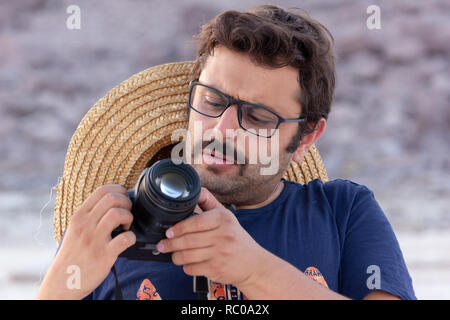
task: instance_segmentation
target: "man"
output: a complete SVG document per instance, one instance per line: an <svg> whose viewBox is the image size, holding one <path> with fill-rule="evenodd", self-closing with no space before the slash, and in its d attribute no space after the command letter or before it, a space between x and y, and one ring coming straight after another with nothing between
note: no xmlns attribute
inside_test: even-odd
<svg viewBox="0 0 450 320"><path fill-rule="evenodd" d="M128 230L132 222L131 203L123 186L111 185L101 187L89 196L74 214L57 255L40 288L38 298L76 298L107 299L114 298L115 280L110 270L114 264L125 299L196 299L192 289L192 276L206 276L210 281L210 299L241 298L258 299L415 299L410 277L393 230L369 189L350 181L340 179L324 183L319 178L305 185L284 181L282 177L291 160L301 161L309 148L324 132L335 85L335 74L331 35L321 24L307 16L291 13L274 6L260 6L248 12L227 11L218 16L203 28L199 36L198 56L193 71L189 103L189 133L193 134L200 123L202 132L209 130L209 141L192 141L192 146L201 145L201 161L193 162L203 186L195 215L184 220L167 230L165 239L158 244L159 252L172 252L173 264L126 260L117 256L136 241L131 230L111 239L111 231L120 224ZM278 156L278 170L271 175L261 174L262 164L251 164L248 159L264 145ZM84 272L80 290L71 290L66 287L68 265L77 265ZM235 147L234 158L229 164L225 160L226 147ZM225 147L221 151L209 152L210 141L217 141ZM236 214L227 209L231 203L237 207ZM243 165L236 160L241 156L246 160ZM252 141L258 141L257 148L250 147ZM232 130L236 135L227 135L227 130Z"/></svg>

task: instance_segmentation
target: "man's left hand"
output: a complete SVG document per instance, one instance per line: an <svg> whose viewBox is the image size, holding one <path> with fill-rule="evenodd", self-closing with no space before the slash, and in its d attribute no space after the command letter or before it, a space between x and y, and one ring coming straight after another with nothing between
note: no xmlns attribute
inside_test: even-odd
<svg viewBox="0 0 450 320"><path fill-rule="evenodd" d="M268 258L268 252L263 248L242 228L234 214L223 206L206 188L202 187L198 205L195 211L197 214L181 221L170 228L166 232L167 239L161 240L158 244L158 250L163 253L172 252L172 260L175 265L183 265L184 272L189 275L204 276L213 281L225 284L231 284L237 287L251 282L253 278L260 276L265 264L264 260Z"/></svg>

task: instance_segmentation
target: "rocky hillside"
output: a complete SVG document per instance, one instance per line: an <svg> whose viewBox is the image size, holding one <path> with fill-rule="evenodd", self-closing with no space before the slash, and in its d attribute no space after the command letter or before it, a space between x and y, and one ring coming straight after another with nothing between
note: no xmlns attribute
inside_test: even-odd
<svg viewBox="0 0 450 320"><path fill-rule="evenodd" d="M133 74L153 65L168 62L195 59L195 47L190 41L201 25L225 9L245 9L254 5L254 1L113 1L14 0L0 3L0 191L47 189L56 184L62 172L66 149L77 124L92 105L110 89ZM283 7L300 6L330 29L336 43L338 82L333 108L325 134L317 143L331 178L347 178L369 186L380 198L423 196L425 201L449 199L450 191L450 145L447 140L450 135L450 21L450 3L446 1L376 1L381 10L381 30L368 30L366 23L368 16L366 9L373 1L311 1L275 1ZM66 27L67 7L75 2L81 9L81 30L70 30Z"/></svg>

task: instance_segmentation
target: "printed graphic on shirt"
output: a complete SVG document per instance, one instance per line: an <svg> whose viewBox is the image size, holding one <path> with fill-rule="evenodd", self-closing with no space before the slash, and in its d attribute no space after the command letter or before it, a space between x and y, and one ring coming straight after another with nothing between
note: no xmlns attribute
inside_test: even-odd
<svg viewBox="0 0 450 320"><path fill-rule="evenodd" d="M232 285L227 284L227 285L211 281L210 280L209 287L209 294L208 298L211 300L247 300L247 297L240 291ZM306 269L304 273L306 275L312 279L316 281L322 285L328 288L328 286L321 272L316 268L311 266Z"/></svg>
<svg viewBox="0 0 450 320"><path fill-rule="evenodd" d="M328 286L323 276L319 270L317 268L313 267L309 267L305 270L304 274L316 281L322 285L328 288Z"/></svg>
<svg viewBox="0 0 450 320"><path fill-rule="evenodd" d="M159 294L153 284L148 279L144 279L137 293L137 300L161 300L161 298Z"/></svg>
<svg viewBox="0 0 450 320"><path fill-rule="evenodd" d="M235 287L232 285L226 284L226 285L219 283L211 281L209 283L209 292L208 299L211 300L247 300L247 299L244 294Z"/></svg>

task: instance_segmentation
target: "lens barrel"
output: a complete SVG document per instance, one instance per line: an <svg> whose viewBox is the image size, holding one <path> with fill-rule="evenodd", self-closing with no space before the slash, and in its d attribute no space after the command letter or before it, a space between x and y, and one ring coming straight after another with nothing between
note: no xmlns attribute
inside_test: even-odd
<svg viewBox="0 0 450 320"><path fill-rule="evenodd" d="M139 240L155 243L163 238L166 230L173 225L190 215L194 210L198 202L201 186L197 172L189 165L184 163L178 164L174 164L169 158L156 162L151 168L146 168L139 179L134 191L134 202L132 210L134 217L133 223L139 234Z"/></svg>
<svg viewBox="0 0 450 320"><path fill-rule="evenodd" d="M199 199L201 187L199 176L192 166L184 163L178 164L173 163L171 159L165 159L157 162L142 172L134 188L127 191L132 204L133 221L130 230L136 234L136 243L121 253L119 256L134 260L150 260L166 262L171 262L171 253L159 253L156 249L156 244L165 237L165 231L178 222L192 215ZM121 226L112 231L112 238L125 231Z"/></svg>

